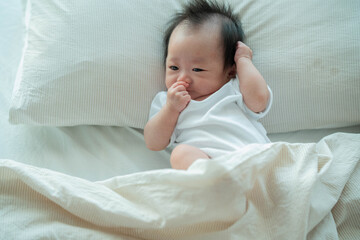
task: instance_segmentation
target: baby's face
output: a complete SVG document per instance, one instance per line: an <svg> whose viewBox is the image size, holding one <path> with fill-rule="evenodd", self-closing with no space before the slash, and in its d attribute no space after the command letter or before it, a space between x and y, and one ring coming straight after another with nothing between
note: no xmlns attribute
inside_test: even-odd
<svg viewBox="0 0 360 240"><path fill-rule="evenodd" d="M175 28L170 38L168 48L168 54L166 60L166 76L165 83L167 88L178 81L183 81L189 84L187 90L192 100L196 100L200 101L206 98L219 89L230 80L230 71L233 69L229 67L224 69L223 49L220 36L220 26L213 23L205 23L198 27L193 27L186 24L181 24Z"/></svg>

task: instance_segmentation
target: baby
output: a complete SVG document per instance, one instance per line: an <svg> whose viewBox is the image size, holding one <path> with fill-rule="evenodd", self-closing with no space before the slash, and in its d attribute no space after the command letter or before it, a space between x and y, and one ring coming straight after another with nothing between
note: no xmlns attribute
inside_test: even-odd
<svg viewBox="0 0 360 240"><path fill-rule="evenodd" d="M261 118L269 111L272 101L272 94L264 79L252 62L252 50L242 42L244 37L240 22L234 15L228 6L221 6L213 2L197 0L191 2L184 8L183 12L178 14L172 19L164 37L165 51L165 64L166 68L165 83L167 90L157 94L152 103L150 111L150 119L144 128L144 136L147 147L151 150L157 151L162 150L169 146L173 148L170 159L172 167L176 169L186 169L197 159L210 159L238 149L248 144L270 142L263 127L257 120Z"/></svg>

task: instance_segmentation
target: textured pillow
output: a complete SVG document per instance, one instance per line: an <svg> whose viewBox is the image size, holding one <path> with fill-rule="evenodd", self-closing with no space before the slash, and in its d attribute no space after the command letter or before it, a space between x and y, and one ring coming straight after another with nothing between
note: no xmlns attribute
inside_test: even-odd
<svg viewBox="0 0 360 240"><path fill-rule="evenodd" d="M180 9L185 0L148 1L142 0L126 1L106 0L98 1L76 0L29 0L27 11L27 34L22 62L20 66L13 93L12 105L10 111L10 122L28 124L65 126L86 124L127 126L141 128L146 124L151 101L157 92L164 89L164 69L162 65L162 36L165 24L173 13ZM262 121L269 133L291 131L302 129L348 126L360 123L360 27L360 8L357 0L349 1L328 0L320 1L307 0L303 1L280 0L274 1L231 0L229 2L241 18L247 39L246 44L250 46L254 53L253 61L265 78L273 91L274 97L273 107L267 116Z"/></svg>
<svg viewBox="0 0 360 240"><path fill-rule="evenodd" d="M147 1L97 0L93 1L83 0L51 0L47 1L37 0L28 0L28 7L27 36L23 60L15 85L10 113L10 122L40 125L50 125L63 126L87 124L141 127L145 124L152 97L160 90L164 90L164 69L162 65L162 37L164 25L174 11L182 6L175 0L164 5L162 1Z"/></svg>

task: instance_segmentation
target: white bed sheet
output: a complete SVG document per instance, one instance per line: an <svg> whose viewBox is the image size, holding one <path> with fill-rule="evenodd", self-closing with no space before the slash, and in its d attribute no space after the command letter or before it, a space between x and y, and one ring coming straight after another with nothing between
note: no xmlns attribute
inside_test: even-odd
<svg viewBox="0 0 360 240"><path fill-rule="evenodd" d="M39 127L19 125L12 125L8 123L8 113L14 81L23 46L24 30L21 0L15 1L0 0L0 104L0 159L10 159L21 162L62 172L68 174L90 180L100 180L115 176L136 172L169 167L169 152L165 151L157 152L152 152L146 149L143 138L142 130L136 129L116 127L94 126L59 127ZM305 142L317 142L323 137L335 132L347 132L360 133L360 126L355 126L339 129L329 129L307 130L289 133L273 134L269 136L272 141Z"/></svg>

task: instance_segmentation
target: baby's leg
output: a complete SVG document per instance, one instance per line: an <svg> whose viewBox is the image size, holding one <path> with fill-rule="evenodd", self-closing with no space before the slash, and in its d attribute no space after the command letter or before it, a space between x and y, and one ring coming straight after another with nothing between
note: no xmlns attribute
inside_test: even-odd
<svg viewBox="0 0 360 240"><path fill-rule="evenodd" d="M172 168L185 170L196 160L200 158L210 159L208 158L210 157L198 148L188 145L184 144L180 144L174 148L171 154L170 160Z"/></svg>

